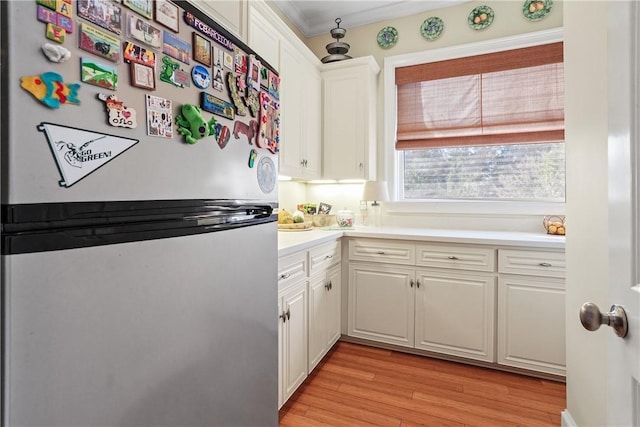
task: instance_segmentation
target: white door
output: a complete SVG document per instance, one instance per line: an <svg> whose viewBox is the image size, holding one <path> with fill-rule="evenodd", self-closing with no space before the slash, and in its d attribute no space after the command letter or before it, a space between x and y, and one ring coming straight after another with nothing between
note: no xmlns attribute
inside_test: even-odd
<svg viewBox="0 0 640 427"><path fill-rule="evenodd" d="M639 114L640 87L637 82L640 69L638 65L639 53L638 23L640 19L640 7L634 2L610 2L608 10L608 68L609 90L608 108L609 126L608 130L609 180L609 303L623 306L628 320L628 334L623 338L616 335L613 330L599 331L609 333L607 347L607 374L607 426L640 426L640 326L638 321L640 293L640 229L640 196L638 167L640 167ZM609 307L600 307L600 311L609 311Z"/></svg>
<svg viewBox="0 0 640 427"><path fill-rule="evenodd" d="M640 196L638 168L640 164L639 106L640 92L638 85L639 32L640 7L634 2L611 2L609 19L609 91L609 228L610 232L609 249L609 271L610 303L624 305L629 322L629 333L624 340L611 333L609 338L608 355L608 390L607 415L608 425L640 425L639 403L640 397L640 346L638 316L639 312L640 260L640 229L639 208Z"/></svg>

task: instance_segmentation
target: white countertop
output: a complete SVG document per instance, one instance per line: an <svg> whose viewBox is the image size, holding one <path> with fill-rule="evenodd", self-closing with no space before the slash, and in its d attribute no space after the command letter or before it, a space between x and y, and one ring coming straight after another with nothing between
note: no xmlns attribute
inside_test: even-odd
<svg viewBox="0 0 640 427"><path fill-rule="evenodd" d="M560 249L565 249L565 237L538 233L467 230L432 229L412 228L382 227L358 227L341 229L334 227L329 228L315 228L303 231L278 231L278 246L279 256L285 256L301 250L306 250L319 244L328 242L344 237L359 237L410 240L426 240L434 242L441 242L471 244L483 244L501 246L522 246L539 248Z"/></svg>

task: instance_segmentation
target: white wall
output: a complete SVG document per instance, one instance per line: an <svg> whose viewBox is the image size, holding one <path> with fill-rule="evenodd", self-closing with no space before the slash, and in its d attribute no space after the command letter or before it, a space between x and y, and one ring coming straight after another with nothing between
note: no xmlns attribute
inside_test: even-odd
<svg viewBox="0 0 640 427"><path fill-rule="evenodd" d="M501 1L473 1L460 5L430 11L405 17L353 28L343 21L341 26L348 29L344 41L351 45L350 55L354 57L372 55L383 69L384 57L446 47L562 27L563 17L563 0L556 0L550 14L539 21L527 21L522 14L522 0L505 0ZM419 204L398 204L388 203L383 205L383 224L393 226L439 228L451 228L543 232L542 216L552 214L565 214L564 205L534 211L525 208L515 212L497 212L488 205L472 213L458 209L454 211L441 204L434 210ZM334 186L306 185L307 197L310 202L319 197L327 199L323 201L359 212L360 190L350 184L343 188ZM490 27L479 31L471 29L467 23L467 16L473 8L486 4L493 8L496 17ZM444 20L445 26L442 36L434 41L426 41L420 34L419 28L423 21L430 16L437 16ZM388 158L385 144L393 143L383 139L383 120L379 118L377 129L378 179L386 179ZM388 25L394 26L399 32L398 44L389 49L382 49L377 44L376 37L379 30ZM332 42L328 28L326 34L307 39L306 43L319 59L326 55L326 44ZM383 82L384 69L378 77L378 118L384 117ZM287 195L291 188L303 185L298 183L280 186L280 204L285 207L291 204ZM299 188L294 193L300 192Z"/></svg>
<svg viewBox="0 0 640 427"><path fill-rule="evenodd" d="M567 164L567 215L571 220L571 230L567 236L567 281L566 315L567 339L567 408L578 426L606 426L606 352L608 331L588 332L580 325L578 314L581 305L589 300L595 302L602 308L607 307L608 258L607 169L607 1L592 1L588 2L565 1L564 8L565 64L565 113Z"/></svg>

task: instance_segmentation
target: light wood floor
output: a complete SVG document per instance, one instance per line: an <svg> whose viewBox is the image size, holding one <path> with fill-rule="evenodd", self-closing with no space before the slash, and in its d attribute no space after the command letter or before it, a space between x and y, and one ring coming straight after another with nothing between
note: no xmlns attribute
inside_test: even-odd
<svg viewBox="0 0 640 427"><path fill-rule="evenodd" d="M279 412L280 426L302 427L313 426L358 426L371 425L408 427L421 425L438 426L560 426L560 412L566 408L564 383L528 377L504 372L348 343L339 342L311 374Z"/></svg>

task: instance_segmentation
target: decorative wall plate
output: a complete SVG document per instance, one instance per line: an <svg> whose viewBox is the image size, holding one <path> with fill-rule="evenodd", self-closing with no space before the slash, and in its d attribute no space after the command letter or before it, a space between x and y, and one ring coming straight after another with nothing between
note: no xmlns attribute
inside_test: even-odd
<svg viewBox="0 0 640 427"><path fill-rule="evenodd" d="M436 40L441 35L444 28L444 24L443 20L438 17L429 17L421 24L420 30L422 37L428 40Z"/></svg>
<svg viewBox="0 0 640 427"><path fill-rule="evenodd" d="M383 28L378 32L377 37L377 42L380 47L385 49L393 47L396 43L398 38L398 32L396 28L389 26Z"/></svg>
<svg viewBox="0 0 640 427"><path fill-rule="evenodd" d="M210 86L211 82L211 76L209 70L205 67L201 65L196 65L192 68L191 75L194 84L198 89L205 90Z"/></svg>
<svg viewBox="0 0 640 427"><path fill-rule="evenodd" d="M472 28L476 30L480 30L486 28L491 25L494 19L494 11L489 6L483 5L475 8L471 11L468 17L468 23Z"/></svg>
<svg viewBox="0 0 640 427"><path fill-rule="evenodd" d="M541 19L547 15L551 10L553 6L553 0L525 0L523 7L523 14L526 19L531 21L535 21Z"/></svg>

